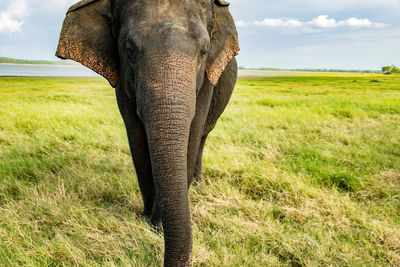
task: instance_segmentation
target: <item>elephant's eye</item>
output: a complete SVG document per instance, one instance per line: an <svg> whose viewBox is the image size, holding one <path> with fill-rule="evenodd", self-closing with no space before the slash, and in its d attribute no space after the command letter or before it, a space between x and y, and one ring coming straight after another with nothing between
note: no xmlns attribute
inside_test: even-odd
<svg viewBox="0 0 400 267"><path fill-rule="evenodd" d="M199 55L199 61L200 61L207 55L208 51L206 49L202 49Z"/></svg>
<svg viewBox="0 0 400 267"><path fill-rule="evenodd" d="M127 42L125 46L127 52L129 56L133 55L135 50L134 46L129 42Z"/></svg>

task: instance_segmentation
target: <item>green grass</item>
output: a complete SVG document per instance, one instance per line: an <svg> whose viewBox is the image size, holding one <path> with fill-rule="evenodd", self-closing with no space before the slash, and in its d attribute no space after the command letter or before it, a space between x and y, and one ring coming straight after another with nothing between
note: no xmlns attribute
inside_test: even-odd
<svg viewBox="0 0 400 267"><path fill-rule="evenodd" d="M203 182L190 190L194 240L194 266L400 266L400 76L350 75L321 75L259 78L254 80L240 80L229 106L209 138L205 149ZM140 218L142 204L123 126L112 90L104 80L95 78L0 78L0 266L159 266L162 261L162 236L151 231L149 225Z"/></svg>

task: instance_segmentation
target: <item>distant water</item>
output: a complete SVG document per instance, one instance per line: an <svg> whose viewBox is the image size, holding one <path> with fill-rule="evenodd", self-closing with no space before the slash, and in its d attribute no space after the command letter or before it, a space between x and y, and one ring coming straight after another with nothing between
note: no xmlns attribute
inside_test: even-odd
<svg viewBox="0 0 400 267"><path fill-rule="evenodd" d="M0 64L0 76L87 76L91 77L99 75L87 68L81 65L34 65L12 64ZM239 75L299 75L298 73L290 72L280 72L244 70L239 70Z"/></svg>
<svg viewBox="0 0 400 267"><path fill-rule="evenodd" d="M97 76L99 75L84 66L78 65L33 65L11 64L0 64L0 76Z"/></svg>

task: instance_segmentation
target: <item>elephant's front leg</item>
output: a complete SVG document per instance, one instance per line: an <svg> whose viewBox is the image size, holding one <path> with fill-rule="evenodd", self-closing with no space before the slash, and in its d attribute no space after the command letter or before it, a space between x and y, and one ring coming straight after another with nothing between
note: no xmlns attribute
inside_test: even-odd
<svg viewBox="0 0 400 267"><path fill-rule="evenodd" d="M203 146L204 146L203 139L203 131L207 116L209 110L214 87L210 84L206 77L204 83L200 90L196 100L196 113L191 125L189 141L188 148L187 170L188 174L188 187L193 181L193 179L199 180L196 173L196 163L200 154L198 153L202 154Z"/></svg>
<svg viewBox="0 0 400 267"><path fill-rule="evenodd" d="M154 212L153 204L155 203L155 192L153 179L152 175L151 164L147 142L147 138L141 122L137 115L136 108L136 104L134 99L130 99L123 91L117 87L116 91L116 95L119 108L126 127L130 147L132 156L133 159L144 204L143 216L150 218ZM156 208L158 214L158 207L157 209Z"/></svg>
<svg viewBox="0 0 400 267"><path fill-rule="evenodd" d="M198 105L197 109L207 108L207 113L205 123L202 124L203 128L201 131L200 140L197 148L197 152L194 164L194 171L193 176L196 181L201 181L202 166L202 162L203 150L209 133L215 126L219 118L225 109L231 96L236 82L238 69L235 57L228 65L222 75L217 86L211 90L212 96L209 104L205 106ZM196 129L196 134L198 134L198 129Z"/></svg>

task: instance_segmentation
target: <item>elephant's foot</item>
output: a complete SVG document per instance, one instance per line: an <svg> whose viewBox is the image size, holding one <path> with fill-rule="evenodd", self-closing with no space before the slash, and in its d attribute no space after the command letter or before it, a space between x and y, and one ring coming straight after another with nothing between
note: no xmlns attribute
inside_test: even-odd
<svg viewBox="0 0 400 267"><path fill-rule="evenodd" d="M206 136L202 137L199 147L199 149L198 153L194 170L193 179L193 184L196 185L200 184L202 179L202 158L204 146L207 138L207 134Z"/></svg>
<svg viewBox="0 0 400 267"><path fill-rule="evenodd" d="M150 222L151 220L153 210L153 206L154 198L153 196L153 200L146 199L148 200L146 201L144 201L144 209L141 215L142 217Z"/></svg>
<svg viewBox="0 0 400 267"><path fill-rule="evenodd" d="M151 220L151 212L146 211L146 209L142 212L141 216L142 218L150 222Z"/></svg>
<svg viewBox="0 0 400 267"><path fill-rule="evenodd" d="M156 226L161 224L161 219L159 207L158 202L158 198L157 196L153 204L151 215L150 221L152 226Z"/></svg>
<svg viewBox="0 0 400 267"><path fill-rule="evenodd" d="M151 228L155 233L162 234L163 232L163 230L160 215L158 210L156 213L152 215L150 222L151 222Z"/></svg>
<svg viewBox="0 0 400 267"><path fill-rule="evenodd" d="M151 208L147 205L146 204L143 212L141 215L142 218L146 221L150 223L152 228L155 232L159 232L162 233L161 221L160 212L158 207L157 198L151 206Z"/></svg>
<svg viewBox="0 0 400 267"><path fill-rule="evenodd" d="M163 234L163 229L161 221L156 224L152 224L154 223L151 224L151 229L154 233L159 234Z"/></svg>
<svg viewBox="0 0 400 267"><path fill-rule="evenodd" d="M193 178L193 180L192 185L197 186L200 184L201 184L202 180L201 174L198 176L195 175Z"/></svg>
<svg viewBox="0 0 400 267"><path fill-rule="evenodd" d="M198 161L197 163L194 171L193 182L193 183L195 186L201 183L202 179L202 167L201 158L199 163Z"/></svg>
<svg viewBox="0 0 400 267"><path fill-rule="evenodd" d="M141 215L142 219L149 223L152 231L158 234L162 234L163 232L161 220L158 208L157 209L153 209L150 213L148 210L149 209L145 209ZM157 206L159 205L154 205Z"/></svg>

